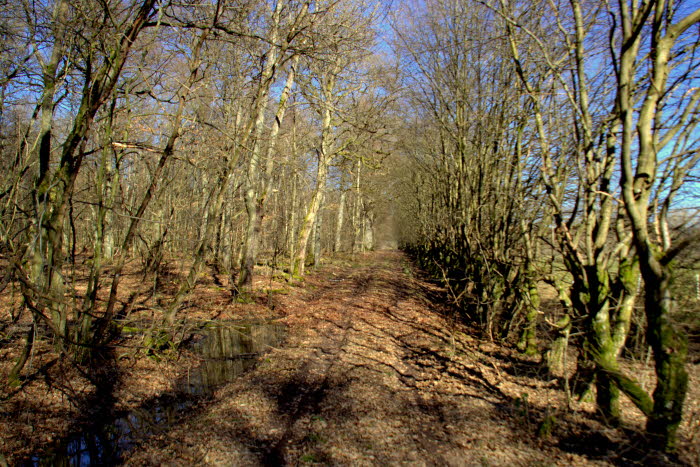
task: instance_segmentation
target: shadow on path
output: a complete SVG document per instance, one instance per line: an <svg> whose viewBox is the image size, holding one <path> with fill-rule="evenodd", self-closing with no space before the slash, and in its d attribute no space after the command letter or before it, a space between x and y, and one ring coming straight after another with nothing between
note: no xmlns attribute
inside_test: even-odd
<svg viewBox="0 0 700 467"><path fill-rule="evenodd" d="M643 440L630 431L602 431L596 422L581 414L561 410L561 391L542 385L530 385L527 380L541 377L535 363L506 369L506 359L493 344L485 351L466 325L453 322L439 305L439 290L402 272L405 258L397 253L378 253L366 258L368 266L356 268L327 267L307 279L303 297L284 303L290 335L284 347L273 351L257 369L220 391L206 410L194 415L129 460L139 464L157 459L166 463L240 464L251 465L292 465L312 463L327 465L378 465L406 463L426 465L486 465L585 464L591 461L620 465L654 462L644 450Z"/></svg>

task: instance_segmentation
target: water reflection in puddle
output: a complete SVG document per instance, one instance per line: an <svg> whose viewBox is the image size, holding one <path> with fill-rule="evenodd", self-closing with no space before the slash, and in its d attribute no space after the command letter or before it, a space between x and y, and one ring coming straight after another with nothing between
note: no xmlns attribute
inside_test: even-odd
<svg viewBox="0 0 700 467"><path fill-rule="evenodd" d="M257 363L256 357L282 342L284 335L284 325L269 323L241 324L222 323L206 328L191 346L205 360L177 382L175 391L128 413L102 417L83 431L70 436L47 454L33 457L21 465L32 466L55 465L86 466L118 463L124 453L132 449L145 439L169 428L186 412L224 383L230 382Z"/></svg>
<svg viewBox="0 0 700 467"><path fill-rule="evenodd" d="M207 334L193 346L205 359L201 365L192 371L180 384L183 391L193 395L209 395L217 386L234 379L257 362L256 356L260 355L281 342L284 336L284 325L268 324L252 324L241 326L218 326L209 328Z"/></svg>

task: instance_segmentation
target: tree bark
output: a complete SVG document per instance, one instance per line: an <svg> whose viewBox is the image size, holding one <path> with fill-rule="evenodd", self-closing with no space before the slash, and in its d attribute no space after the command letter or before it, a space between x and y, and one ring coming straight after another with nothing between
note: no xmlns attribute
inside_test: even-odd
<svg viewBox="0 0 700 467"><path fill-rule="evenodd" d="M340 252L342 247L342 230L344 222L345 207L347 192L342 185L341 187L341 192L340 196L336 222L335 231L333 251L336 253Z"/></svg>
<svg viewBox="0 0 700 467"><path fill-rule="evenodd" d="M332 69L322 78L321 93L321 112L322 120L320 149L316 149L317 161L316 186L302 222L298 238L296 251L291 270L293 276L303 276L308 244L312 229L319 211L325 191L330 163L335 154L332 152L333 140L332 115L331 108L336 81L336 74L340 72L340 63L335 63Z"/></svg>

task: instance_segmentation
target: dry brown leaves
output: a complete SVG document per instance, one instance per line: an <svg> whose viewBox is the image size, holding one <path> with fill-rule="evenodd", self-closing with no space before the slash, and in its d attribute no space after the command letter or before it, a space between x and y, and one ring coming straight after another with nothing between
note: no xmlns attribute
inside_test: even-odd
<svg viewBox="0 0 700 467"><path fill-rule="evenodd" d="M625 402L625 429L608 429L596 421L593 406L580 403L569 409L560 382L543 372L539 363L501 346L477 339L472 329L460 324L453 324L440 304L442 291L410 273L410 264L397 252L380 252L326 265L295 286L262 278L255 290L285 290L281 293L258 294L254 305L227 304L215 287L206 287L192 301L186 312L206 320L258 316L277 317L289 327L286 344L269 352L255 369L218 390L213 399L171 428L130 453L126 463L136 465L279 465L283 464L370 465L610 465L633 460L644 462L644 446L636 435L644 420ZM182 361L154 361L135 359L121 375L118 399L126 405L157 391L167 391L168 379L182 372L188 361L183 356ZM686 420L682 429L682 459L691 464L698 461L698 427L699 373L697 365L691 367L692 380ZM54 393L38 383L35 392L27 391L24 412L35 424L49 420L35 401ZM25 421L2 428L2 451L13 456L17 437L34 436ZM640 376L653 378L648 367L632 368ZM3 371L11 355L3 348ZM153 381L138 380L152 374Z"/></svg>

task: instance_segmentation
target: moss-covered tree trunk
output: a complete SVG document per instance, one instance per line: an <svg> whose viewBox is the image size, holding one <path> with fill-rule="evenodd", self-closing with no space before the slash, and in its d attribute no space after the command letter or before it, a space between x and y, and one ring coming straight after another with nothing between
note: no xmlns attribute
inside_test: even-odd
<svg viewBox="0 0 700 467"><path fill-rule="evenodd" d="M65 282L62 269L65 260L64 245L64 229L67 217L67 210L73 194L74 186L85 156L84 146L95 116L116 85L134 42L156 8L156 0L145 0L134 11L134 16L114 38L114 42L101 44L106 48L104 56L94 57L89 61L101 64L84 75L84 84L78 107L61 147L59 160L54 170L50 170L50 153L51 125L50 113L56 82L45 72L45 86L42 105L46 111L47 122L42 122L41 146L39 151L40 173L33 195L37 203L36 219L33 228L33 244L28 247L31 280L34 288L25 290L25 299L35 303L39 317L43 317L43 311L47 310L50 318L49 324L57 337L56 341L59 346L74 343L67 332L68 324L67 308L65 304ZM63 53L60 46L61 37L56 37L56 47L53 51L55 58ZM58 2L56 8L62 8L63 2Z"/></svg>
<svg viewBox="0 0 700 467"><path fill-rule="evenodd" d="M620 392L611 378L608 371L618 371L617 355L611 333L610 310L610 304L609 299L610 293L608 273L598 265L587 266L586 274L589 285L589 299L588 306L589 312L588 349L596 366L596 400L598 407L607 423L614 425L619 423L620 412L619 405Z"/></svg>
<svg viewBox="0 0 700 467"><path fill-rule="evenodd" d="M547 354L547 362L548 370L552 375L560 377L566 376L567 364L566 358L570 334L571 328L571 318L567 313L556 323L557 329L557 336L552 344Z"/></svg>
<svg viewBox="0 0 700 467"><path fill-rule="evenodd" d="M653 411L647 422L647 431L654 436L657 447L667 451L673 451L676 447L677 432L682 416L682 411L688 387L688 374L685 367L688 349L687 336L677 329L672 321L671 315L675 304L670 288L672 275L669 267L654 271L648 267L641 268L645 279L645 307L648 326L647 339L654 352L657 385L653 395L654 404Z"/></svg>
<svg viewBox="0 0 700 467"><path fill-rule="evenodd" d="M649 218L660 218L663 223L674 197L694 163L678 150L678 135L696 130L697 121L669 118L670 114L685 115L695 108L697 101L688 97L673 103L673 112L668 112L666 95L678 91L676 78L669 80L670 73L687 58L673 50L676 42L700 23L700 9L692 9L687 12L676 9L674 3L660 0L653 3L649 11L642 6L620 11L622 30L617 66L617 103L622 124L621 167L620 185L645 286L645 309L647 320L647 339L654 352L657 385L653 395L653 411L647 419L647 431L652 435L657 446L667 452L676 449L676 436L687 391L688 375L685 366L687 354L687 337L671 322L675 302L670 290L672 278L671 262L687 244L682 241L672 248L668 232L663 232L661 245L656 244L649 231ZM629 24L648 13L648 28L629 28ZM666 208L654 213L657 204ZM664 160L673 160L672 165L664 165ZM672 187L667 187L667 180L673 180ZM648 71L642 74L637 71L644 68ZM641 96L637 93L638 88L644 90Z"/></svg>
<svg viewBox="0 0 700 467"><path fill-rule="evenodd" d="M527 355L533 356L538 354L537 333L538 317L540 313L540 305L541 303L533 268L530 264L527 268L525 283L526 290L524 294L526 314L525 318L526 322L518 344L519 349Z"/></svg>
<svg viewBox="0 0 700 467"><path fill-rule="evenodd" d="M619 271L616 285L618 289L617 302L612 332L613 346L614 344L616 355L619 356L626 343L630 328L631 321L634 310L636 298L638 281L640 274L636 256L632 255L628 255L628 257L621 260L619 266Z"/></svg>
<svg viewBox="0 0 700 467"><path fill-rule="evenodd" d="M20 374L29 358L33 347L35 334L35 322L33 321L27 333L24 347L17 361L11 370L8 376L8 381L11 386L16 386L20 385Z"/></svg>

